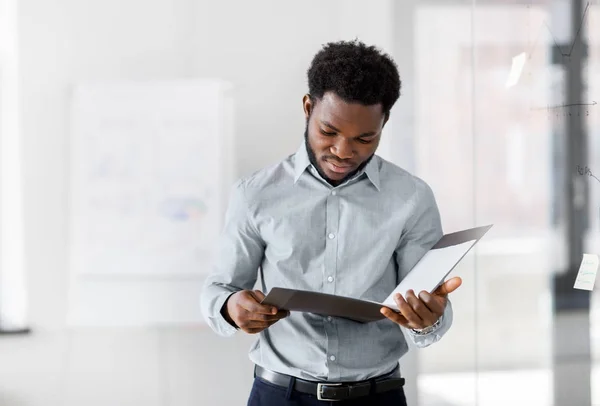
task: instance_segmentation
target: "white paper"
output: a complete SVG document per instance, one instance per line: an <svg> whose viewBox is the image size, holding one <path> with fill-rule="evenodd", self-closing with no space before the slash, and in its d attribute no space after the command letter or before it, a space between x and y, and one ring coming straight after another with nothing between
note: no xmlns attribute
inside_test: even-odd
<svg viewBox="0 0 600 406"><path fill-rule="evenodd" d="M524 65L526 61L526 53L522 51L522 53L514 57L513 56L511 70L505 85L507 88L511 87L517 84L523 70Z"/></svg>
<svg viewBox="0 0 600 406"><path fill-rule="evenodd" d="M427 252L422 258L386 299L382 304L395 310L399 310L394 300L394 294L399 293L405 297L407 291L412 289L417 297L421 291L432 292L436 287L451 271L454 267L475 243L478 240L470 240L466 242L438 249L433 249Z"/></svg>
<svg viewBox="0 0 600 406"><path fill-rule="evenodd" d="M599 259L597 255L593 254L583 254L583 258L578 272L574 286L575 289L579 289L592 291L594 287L598 267L599 263Z"/></svg>

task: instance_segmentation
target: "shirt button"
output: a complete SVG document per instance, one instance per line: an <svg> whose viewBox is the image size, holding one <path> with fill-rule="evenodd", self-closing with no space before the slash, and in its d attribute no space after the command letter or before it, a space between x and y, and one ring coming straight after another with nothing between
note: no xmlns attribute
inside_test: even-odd
<svg viewBox="0 0 600 406"><path fill-rule="evenodd" d="M335 195L333 196L337 195L337 192L336 191L332 191L332 195Z"/></svg>
<svg viewBox="0 0 600 406"><path fill-rule="evenodd" d="M333 361L335 361L336 357L332 355L331 357L330 355L330 360Z"/></svg>
<svg viewBox="0 0 600 406"><path fill-rule="evenodd" d="M331 282L335 279L331 276L330 276L326 279L330 282Z"/></svg>
<svg viewBox="0 0 600 406"><path fill-rule="evenodd" d="M332 239L336 236L332 233L331 233L327 236L331 239Z"/></svg>
<svg viewBox="0 0 600 406"><path fill-rule="evenodd" d="M328 321L332 321L332 317L330 316L328 316L327 319Z"/></svg>

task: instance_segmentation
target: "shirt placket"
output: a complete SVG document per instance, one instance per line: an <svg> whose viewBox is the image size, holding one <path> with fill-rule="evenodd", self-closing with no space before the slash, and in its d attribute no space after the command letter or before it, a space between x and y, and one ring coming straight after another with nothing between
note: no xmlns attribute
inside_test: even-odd
<svg viewBox="0 0 600 406"><path fill-rule="evenodd" d="M339 191L332 189L327 197L326 210L326 223L325 238L326 242L323 278L323 292L335 295L337 279L337 263L339 219L340 204L339 201ZM329 379L335 379L340 376L340 371L338 367L338 351L339 339L334 317L326 317L325 324L327 335L327 348L326 361L329 368Z"/></svg>

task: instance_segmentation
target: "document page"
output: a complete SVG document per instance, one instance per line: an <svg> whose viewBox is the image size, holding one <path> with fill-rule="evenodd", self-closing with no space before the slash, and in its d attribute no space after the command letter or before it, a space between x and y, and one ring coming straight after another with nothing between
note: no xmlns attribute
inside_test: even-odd
<svg viewBox="0 0 600 406"><path fill-rule="evenodd" d="M437 249L433 249L427 252L422 258L386 299L382 304L393 309L399 310L393 298L396 293L400 293L404 297L406 297L406 291L412 289L417 297L421 291L431 292L439 286L444 279L461 259L478 240L471 240L459 244Z"/></svg>

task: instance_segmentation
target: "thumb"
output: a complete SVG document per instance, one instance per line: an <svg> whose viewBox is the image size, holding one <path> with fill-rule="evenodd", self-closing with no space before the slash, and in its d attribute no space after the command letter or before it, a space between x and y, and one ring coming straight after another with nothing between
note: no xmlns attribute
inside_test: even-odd
<svg viewBox="0 0 600 406"><path fill-rule="evenodd" d="M454 277L444 283L437 289L435 293L438 294L442 295L446 295L452 292L462 285L462 279L459 277Z"/></svg>
<svg viewBox="0 0 600 406"><path fill-rule="evenodd" d="M266 296L259 290L254 290L250 292L251 294L259 303L263 301Z"/></svg>

